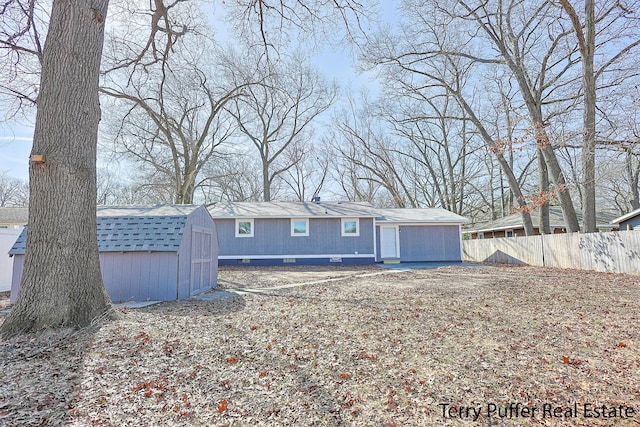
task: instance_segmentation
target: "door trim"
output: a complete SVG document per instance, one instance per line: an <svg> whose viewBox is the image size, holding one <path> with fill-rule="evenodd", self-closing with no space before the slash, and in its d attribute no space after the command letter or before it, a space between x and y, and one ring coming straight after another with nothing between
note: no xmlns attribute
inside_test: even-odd
<svg viewBox="0 0 640 427"><path fill-rule="evenodd" d="M389 225L380 225L380 259L384 259L395 258L400 259L400 241L399 226L397 225L393 226ZM391 229L395 229L395 239L396 253L394 257L382 257L383 250L384 238L383 228Z"/></svg>

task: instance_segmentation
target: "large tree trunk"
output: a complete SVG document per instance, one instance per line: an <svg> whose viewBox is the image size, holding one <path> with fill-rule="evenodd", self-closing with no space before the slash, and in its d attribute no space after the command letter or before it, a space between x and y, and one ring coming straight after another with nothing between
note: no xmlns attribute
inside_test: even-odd
<svg viewBox="0 0 640 427"><path fill-rule="evenodd" d="M269 177L269 165L266 159L262 158L263 167L262 165L263 188L263 201L267 202L271 202L271 181Z"/></svg>
<svg viewBox="0 0 640 427"><path fill-rule="evenodd" d="M35 331L47 327L85 327L100 315L116 316L104 287L99 265L96 225L96 164L97 132L100 115L98 92L99 70L108 0L54 0L43 58L40 91L37 102L37 111L32 154L44 154L44 163L31 162L29 170L30 190L27 246L20 290L15 306L0 330L6 336L21 332Z"/></svg>
<svg viewBox="0 0 640 427"><path fill-rule="evenodd" d="M585 41L581 47L581 51L583 63L584 104L584 131L582 155L583 179L583 232L588 233L597 231L596 220L595 161L595 137L596 127L595 123L596 109L596 85L594 67L595 29L595 23L594 0L585 0Z"/></svg>
<svg viewBox="0 0 640 427"><path fill-rule="evenodd" d="M548 169L542 153L538 148L537 153L539 172L539 185L541 193L546 194L549 192L549 178ZM540 234L551 234L550 221L550 216L549 203L545 202L540 206L539 219L540 228L539 226Z"/></svg>

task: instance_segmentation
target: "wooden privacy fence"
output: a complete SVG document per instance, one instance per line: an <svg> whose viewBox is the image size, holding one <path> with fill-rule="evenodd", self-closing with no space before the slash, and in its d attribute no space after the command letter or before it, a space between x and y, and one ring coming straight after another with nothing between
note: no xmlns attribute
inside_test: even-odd
<svg viewBox="0 0 640 427"><path fill-rule="evenodd" d="M640 230L629 231L583 234L579 233L544 235L534 236L467 240L463 241L464 260L471 262L487 262L521 264L537 266L580 269L619 273L640 273Z"/></svg>

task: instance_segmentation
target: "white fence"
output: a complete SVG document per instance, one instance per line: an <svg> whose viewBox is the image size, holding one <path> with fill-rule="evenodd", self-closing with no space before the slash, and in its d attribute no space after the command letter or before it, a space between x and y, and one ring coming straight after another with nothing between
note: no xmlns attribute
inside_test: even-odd
<svg viewBox="0 0 640 427"><path fill-rule="evenodd" d="M22 231L22 228L17 229L0 229L0 292L11 290L11 284L13 265L13 258L9 257L8 253Z"/></svg>
<svg viewBox="0 0 640 427"><path fill-rule="evenodd" d="M472 262L488 262L522 264L539 266L580 269L619 273L640 273L640 230L629 231L585 234L579 233L488 239L463 240L464 260Z"/></svg>

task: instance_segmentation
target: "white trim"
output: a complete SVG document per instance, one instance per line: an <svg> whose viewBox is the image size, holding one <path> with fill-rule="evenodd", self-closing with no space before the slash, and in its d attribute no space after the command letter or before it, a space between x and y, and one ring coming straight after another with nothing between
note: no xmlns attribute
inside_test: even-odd
<svg viewBox="0 0 640 427"><path fill-rule="evenodd" d="M341 236L344 237L359 237L360 235L360 229L359 218L351 217L343 217L345 218L341 218ZM345 233L345 231L344 227L346 222L355 222L356 226L356 232L354 233Z"/></svg>
<svg viewBox="0 0 640 427"><path fill-rule="evenodd" d="M636 216L636 215L640 214L640 209L636 209L626 214L611 221L611 224L618 224Z"/></svg>
<svg viewBox="0 0 640 427"><path fill-rule="evenodd" d="M292 238L293 237L304 237L309 236L309 218L291 218L290 223L291 225L290 229ZM305 233L295 233L294 230L294 226L295 222L304 222L305 224Z"/></svg>
<svg viewBox="0 0 640 427"><path fill-rule="evenodd" d="M459 227L460 245L460 259L463 263L464 261L464 250L463 243L464 245L462 230L462 226L460 223Z"/></svg>
<svg viewBox="0 0 640 427"><path fill-rule="evenodd" d="M375 219L374 220L372 225L373 229L373 241L374 257L376 261L378 260L377 245L377 225Z"/></svg>
<svg viewBox="0 0 640 427"><path fill-rule="evenodd" d="M236 219L235 220L235 237L241 238L254 237L254 219L252 218L238 218ZM242 222L249 222L250 224L250 229L251 233L249 234L240 234L239 231L239 223Z"/></svg>
<svg viewBox="0 0 640 427"><path fill-rule="evenodd" d="M294 258L301 259L324 258L331 258L335 257L346 258L375 258L375 254L329 254L307 255L302 255L287 254L283 255L226 255L217 257L220 259L275 259Z"/></svg>
<svg viewBox="0 0 640 427"><path fill-rule="evenodd" d="M395 230L395 239L396 247L395 254L394 258L400 259L400 229L399 231L400 226L398 225L382 225L379 227L391 228ZM380 237L380 242L381 250L380 259L384 259L382 257L382 248L383 244L382 239L382 232L381 230ZM388 260L389 257L384 258Z"/></svg>

